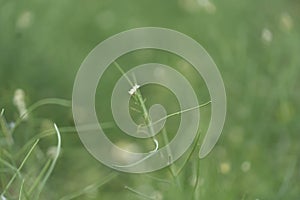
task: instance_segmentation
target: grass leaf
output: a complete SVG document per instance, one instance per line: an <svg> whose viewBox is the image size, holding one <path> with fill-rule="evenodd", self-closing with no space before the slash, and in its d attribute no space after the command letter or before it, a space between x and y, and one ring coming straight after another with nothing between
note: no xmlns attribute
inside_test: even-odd
<svg viewBox="0 0 300 200"><path fill-rule="evenodd" d="M42 180L40 185L39 186L38 190L36 194L36 199L39 199L40 194L45 185L53 170L55 166L58 159L59 155L61 151L61 135L58 128L56 124L54 124L54 126L57 136L57 140L58 140L56 153L52 162L43 180Z"/></svg>
<svg viewBox="0 0 300 200"><path fill-rule="evenodd" d="M4 195L7 191L8 189L11 185L15 179L16 177L20 172L20 171L26 162L36 146L38 144L39 140L39 138L33 145L25 157L17 170L14 174L12 178L11 178L9 182L4 189L0 196L4 196Z"/></svg>

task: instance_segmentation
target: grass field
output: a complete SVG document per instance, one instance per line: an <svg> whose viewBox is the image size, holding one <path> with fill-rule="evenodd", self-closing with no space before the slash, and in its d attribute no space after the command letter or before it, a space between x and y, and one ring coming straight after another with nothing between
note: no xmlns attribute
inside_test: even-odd
<svg viewBox="0 0 300 200"><path fill-rule="evenodd" d="M294 0L213 1L199 0L169 0L85 1L81 0L49 1L27 0L29 1L0 0L0 109L1 113L0 122L0 188L1 200L10 199L81 199L200 199L279 200L283 199L296 200L300 198L300 114L300 26L300 1ZM158 171L146 174L131 174L114 171L94 159L83 146L74 127L71 104L73 85L77 71L84 59L93 48L102 41L115 34L133 28L147 26L163 27L176 30L193 38L205 48L217 65L223 77L227 95L227 114L225 126L219 141L208 157L199 160L198 151L210 119L210 105L201 108L200 142L196 143L177 161L171 166ZM180 71L191 81L199 99L199 104L209 101L209 96L203 80L197 76L189 65L174 55L153 50L142 50L120 57L117 61L125 71L136 65L149 62L157 62L171 66ZM98 87L96 98L97 115L104 115L101 122L106 123L107 134L110 139L123 145L126 139L115 125L110 110L110 94L115 82L122 75L112 64ZM141 90L146 100L146 106L158 101L167 106L169 112L173 112L179 107L173 95L161 88L147 86ZM168 136L172 138L179 118L174 117L167 124ZM20 113L24 105L30 113L20 120ZM61 150L59 153L57 142L61 136ZM58 130L54 128L54 123L58 125ZM145 149L149 143L145 142Z"/></svg>

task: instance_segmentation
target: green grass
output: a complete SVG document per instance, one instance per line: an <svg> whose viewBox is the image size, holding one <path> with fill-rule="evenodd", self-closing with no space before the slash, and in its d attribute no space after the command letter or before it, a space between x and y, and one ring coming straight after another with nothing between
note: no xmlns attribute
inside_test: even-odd
<svg viewBox="0 0 300 200"><path fill-rule="evenodd" d="M199 7L195 0L139 1L84 1L80 0L52 1L43 1L29 0L25 2L13 0L0 0L0 136L0 191L9 199L51 199L144 199L156 197L166 199L190 199L192 194L197 199L298 199L300 195L299 183L300 179L300 147L299 143L300 81L300 29L298 23L300 19L300 2L295 0L283 1L276 0L248 1L228 0L230 1L211 0L217 10L213 13ZM168 168L148 174L139 175L116 172L98 162L87 152L80 141L74 128L70 104L73 83L79 66L88 53L100 42L112 35L128 29L142 26L156 26L170 28L189 35L205 47L218 66L224 80L228 101L228 109L226 123L221 137L213 151L203 160L198 159L199 145L195 145L171 167L173 171L181 173L174 179ZM210 100L204 82L187 63L168 53L149 50L143 50L120 57L117 61L125 71L136 65L149 62L157 62L172 66L186 76L192 83L201 104ZM122 140L131 141L116 128L109 110L110 106L110 94L115 82L122 74L112 65L106 72L98 87L96 98L98 115L108 113L101 121L109 138L114 141ZM169 114L178 111L178 105L174 96L161 88L155 87L144 87L141 91L148 107L153 103L160 102L166 107ZM14 91L18 88L22 88L26 94L25 100L31 113L28 120L21 120L17 109L13 104ZM56 161L47 153L57 145L56 131L53 126L54 122L58 125L61 137L61 152ZM201 108L200 145L208 124L210 114L209 107ZM166 126L169 139L177 127L178 115L169 119ZM272 34L271 42L262 38L263 29L268 29ZM145 147L152 149L153 143L145 142ZM11 122L15 122L15 128L10 129ZM136 118L140 115L132 113Z"/></svg>

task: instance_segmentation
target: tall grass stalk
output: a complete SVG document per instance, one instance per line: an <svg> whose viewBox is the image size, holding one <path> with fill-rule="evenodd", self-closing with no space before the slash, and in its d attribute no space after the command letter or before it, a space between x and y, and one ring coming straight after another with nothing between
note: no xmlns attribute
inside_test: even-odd
<svg viewBox="0 0 300 200"><path fill-rule="evenodd" d="M152 123L151 117L150 117L143 97L141 92L138 88L134 94L135 99L140 106L141 106L143 117L147 126L149 129L151 135L154 135L154 130L152 126L162 121L174 116L197 109L204 107L210 104L211 100L205 103L194 107L179 111L169 114L162 118ZM172 163L167 167L173 178L178 188L182 191L182 185L179 176L182 171L187 163L191 158L197 148L200 137L200 132L198 132L193 146L191 152L190 152L180 168L176 171ZM193 188L193 192L192 196L195 196L195 192L198 186L199 178L199 168L200 162L197 157L197 165L196 180L195 184ZM137 195L147 199L153 199L153 198L140 192L133 189L125 185L125 189L129 190ZM120 66L117 62L114 62L115 65L122 74L126 79L131 86L134 87L133 83ZM165 128L163 128L162 132L165 145L168 146L169 142L168 136ZM136 162L125 166L128 167L133 166L149 158L153 154L149 154L149 155L142 159ZM156 138L152 137L156 145L155 151L151 151L154 153L158 148L158 142ZM172 155L171 149L167 149L170 156Z"/></svg>
<svg viewBox="0 0 300 200"><path fill-rule="evenodd" d="M57 145L55 155L51 164L49 168L44 177L40 183L38 189L36 193L36 199L39 199L40 194L46 183L52 172L53 171L59 156L61 151L61 135L58 128L56 124L54 124L54 126L57 136Z"/></svg>
<svg viewBox="0 0 300 200"><path fill-rule="evenodd" d="M17 199L21 200L22 198L23 189L25 180L23 178L22 181L19 194L19 198Z"/></svg>

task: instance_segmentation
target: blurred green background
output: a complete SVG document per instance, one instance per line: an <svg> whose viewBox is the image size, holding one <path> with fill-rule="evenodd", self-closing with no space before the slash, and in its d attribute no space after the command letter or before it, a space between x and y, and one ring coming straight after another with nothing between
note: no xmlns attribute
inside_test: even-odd
<svg viewBox="0 0 300 200"><path fill-rule="evenodd" d="M188 161L178 180L173 180L167 169L149 174L141 175L118 173L116 177L100 187L87 187L101 181L113 171L94 159L84 148L75 131L63 134L62 153L40 199L59 199L65 195L83 191L81 196L73 199L188 199L192 198L199 199L292 199L299 199L300 195L300 134L300 102L300 26L300 0L256 0L250 1L230 0L226 1L214 0L141 0L137 1L81 0L48 1L42 0L0 0L0 109L5 107L5 115L7 122L14 122L18 116L18 111L13 104L14 91L19 87L25 91L27 105L31 105L37 101L46 98L59 98L71 100L73 83L81 63L87 55L98 43L115 34L132 28L148 26L164 27L176 30L188 35L200 43L212 57L219 68L225 84L228 101L228 107L226 123L221 137L212 153L198 164L197 150ZM20 148L34 135L50 127L54 121L59 127L73 126L71 109L50 105L36 110L28 120L22 123L15 134L16 145L12 150ZM175 56L145 50L118 60L119 64L126 70L135 65L147 62L159 62L173 66L179 70L183 64ZM116 79L121 76L117 70L112 69L103 84L97 107L99 112L106 109L109 98L100 99L101 94L107 97ZM200 104L209 100L203 80L187 70L185 75L192 80L194 88L199 88ZM28 177L41 169L43 158L41 163L28 162L24 169ZM42 140L40 146L42 156L46 156L47 148L56 143L55 137ZM0 191L6 185L11 175L1 171ZM209 118L209 107L204 109L202 125L204 131ZM168 103L174 98L166 94L162 100ZM149 99L154 92L145 89L145 96ZM9 191L13 199L18 189L13 188ZM199 167L198 187L193 192ZM179 166L184 162L180 159L173 167ZM172 122L168 125L172 130ZM35 156L41 155L35 152Z"/></svg>

